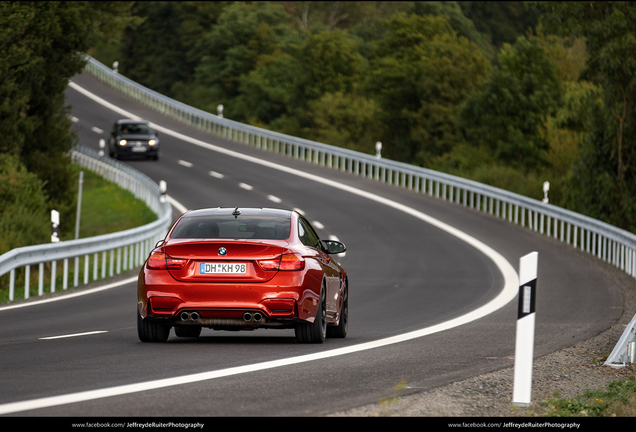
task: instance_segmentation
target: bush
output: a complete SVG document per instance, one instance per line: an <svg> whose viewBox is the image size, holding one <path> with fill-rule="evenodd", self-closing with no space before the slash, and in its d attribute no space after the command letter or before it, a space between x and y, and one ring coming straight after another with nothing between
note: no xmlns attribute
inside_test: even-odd
<svg viewBox="0 0 636 432"><path fill-rule="evenodd" d="M0 154L0 234L0 255L14 248L35 244L45 243L49 240L50 232L50 218L47 214L46 197L42 183L35 174L28 172L24 166L17 157L9 154Z"/></svg>

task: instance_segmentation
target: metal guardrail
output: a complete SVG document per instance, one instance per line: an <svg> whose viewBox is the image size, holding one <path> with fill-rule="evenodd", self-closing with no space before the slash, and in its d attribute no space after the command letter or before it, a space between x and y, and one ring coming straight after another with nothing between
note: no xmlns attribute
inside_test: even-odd
<svg viewBox="0 0 636 432"><path fill-rule="evenodd" d="M72 150L72 158L74 162L87 169L96 172L106 179L133 193L135 197L145 202L158 217L156 221L143 226L111 234L54 243L16 248L0 256L0 276L9 273L9 300L13 302L15 294L15 274L17 269L24 268L24 298L30 297L31 266L38 265L38 295L43 295L44 288L45 264L50 273L50 292L56 292L57 260L63 260L62 279L62 289L67 290L69 283L69 260L74 258L73 286L79 286L79 276L82 271L79 260L83 258L83 283L88 284L91 272L89 268L92 255L92 279L96 280L110 277L143 264L147 255L157 242L164 237L172 221L172 212L170 204L165 200L158 185L142 173L116 160L102 156L92 149L78 146Z"/></svg>

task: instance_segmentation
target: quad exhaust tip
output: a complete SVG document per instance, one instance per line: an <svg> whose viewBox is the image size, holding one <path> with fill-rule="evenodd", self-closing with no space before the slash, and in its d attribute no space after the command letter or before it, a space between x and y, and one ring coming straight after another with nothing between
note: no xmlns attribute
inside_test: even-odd
<svg viewBox="0 0 636 432"><path fill-rule="evenodd" d="M263 315L259 312L252 313L250 312L244 312L243 317L244 321L248 322L252 321L256 322L260 322L263 318Z"/></svg>
<svg viewBox="0 0 636 432"><path fill-rule="evenodd" d="M189 321L187 320L197 321L200 317L199 313L195 311L196 312L189 312L185 311L180 314L180 317L181 321Z"/></svg>
<svg viewBox="0 0 636 432"><path fill-rule="evenodd" d="M251 322L258 323L263 320L263 314L259 312L245 312L243 315L243 320L246 322ZM196 321L200 318L200 314L195 311L192 312L184 311L180 313L179 317L182 322L189 321Z"/></svg>

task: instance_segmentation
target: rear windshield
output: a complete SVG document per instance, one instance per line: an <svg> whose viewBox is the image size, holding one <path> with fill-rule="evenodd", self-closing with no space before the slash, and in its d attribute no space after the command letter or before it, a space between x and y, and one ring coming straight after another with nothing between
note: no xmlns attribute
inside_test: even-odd
<svg viewBox="0 0 636 432"><path fill-rule="evenodd" d="M285 240L289 238L291 222L289 217L270 217L240 216L236 218L233 216L206 216L204 217L198 217L182 218L174 229L170 237L176 239L195 238L218 239L262 239Z"/></svg>

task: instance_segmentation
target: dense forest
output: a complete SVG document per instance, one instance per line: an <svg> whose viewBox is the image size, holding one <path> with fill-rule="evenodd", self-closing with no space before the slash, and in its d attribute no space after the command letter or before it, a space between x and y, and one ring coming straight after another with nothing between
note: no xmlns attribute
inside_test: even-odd
<svg viewBox="0 0 636 432"><path fill-rule="evenodd" d="M215 113L218 104L224 104L224 117L280 132L372 154L376 140L383 142L383 157L459 175L539 199L544 181L550 181L550 202L636 232L636 157L636 130L633 111L636 94L636 4L629 2L512 2L478 1L457 2L341 1L311 2L141 2L1 2L0 11L0 129L6 139L0 145L0 231L5 232L22 223L22 215L36 215L55 205L71 207L71 167L58 155L73 145L63 104L64 81L82 69L78 51L86 52L108 65L118 61L120 73L146 86L188 104Z"/></svg>

